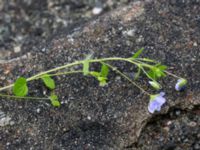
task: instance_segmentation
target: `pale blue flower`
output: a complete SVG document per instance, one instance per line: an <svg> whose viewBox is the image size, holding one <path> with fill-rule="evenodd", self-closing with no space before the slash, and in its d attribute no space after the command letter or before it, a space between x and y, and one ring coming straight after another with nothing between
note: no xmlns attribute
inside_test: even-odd
<svg viewBox="0 0 200 150"><path fill-rule="evenodd" d="M182 78L180 79L178 79L177 84L176 82L175 89L178 91L182 91L186 88L187 80Z"/></svg>
<svg viewBox="0 0 200 150"><path fill-rule="evenodd" d="M160 94L152 95L150 97L150 101L148 106L148 110L150 113L154 113L156 111L160 111L162 106L166 101L166 100L163 96L166 94L164 92L160 92Z"/></svg>

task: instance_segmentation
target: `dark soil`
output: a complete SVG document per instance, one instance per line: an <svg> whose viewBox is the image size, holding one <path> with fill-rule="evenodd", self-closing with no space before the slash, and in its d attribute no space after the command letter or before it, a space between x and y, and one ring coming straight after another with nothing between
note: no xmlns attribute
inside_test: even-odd
<svg viewBox="0 0 200 150"><path fill-rule="evenodd" d="M2 0L0 4L0 63L1 69L0 86L7 85L20 76L28 77L39 72L77 60L84 59L87 54L94 53L94 57L109 57L113 56L128 57L141 47L146 48L143 56L153 58L169 66L169 71L188 79L189 83L186 91L179 93L174 90L176 80L168 77L162 81L166 95L167 103L161 111L152 115L148 112L147 107L149 98L115 73L111 72L108 85L103 88L98 86L98 82L93 77L84 77L80 74L54 78L57 82L56 92L62 104L60 108L53 108L49 101L35 100L28 100L20 101L1 98L0 109L0 149L16 150L21 149L25 150L30 149L39 150L48 149L85 150L96 149L105 150L110 149L119 150L123 149L142 150L185 150L200 149L200 80L199 76L200 68L200 2L196 0L191 1L181 0L172 0L166 1L162 0L130 1L126 0L114 1L95 1L85 0L81 1L71 0L61 0L57 1L49 0L36 0L10 1ZM42 96L47 95L49 91L38 81L30 83L29 96ZM118 62L112 63L128 74L132 73L133 67L129 64ZM101 14L97 15L92 14L92 10L96 5L102 6L103 10ZM140 78L140 85L147 89L146 79ZM98 65L94 65L92 69L98 69Z"/></svg>
<svg viewBox="0 0 200 150"><path fill-rule="evenodd" d="M0 5L0 59L9 59L17 57L27 53L27 52L37 50L38 48L36 45L44 43L45 44L47 40L53 37L53 35L58 34L68 33L73 29L77 27L78 28L84 24L87 21L115 8L120 5L128 4L129 0L112 0L107 2L104 0L61 0L57 1L51 0L8 0L1 0ZM98 15L94 15L92 12L93 7L94 8L98 6L103 9L102 13Z"/></svg>

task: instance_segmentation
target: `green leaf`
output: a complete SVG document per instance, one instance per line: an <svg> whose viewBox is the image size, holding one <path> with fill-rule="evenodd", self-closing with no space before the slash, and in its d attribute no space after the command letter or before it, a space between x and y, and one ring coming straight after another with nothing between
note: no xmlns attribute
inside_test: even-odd
<svg viewBox="0 0 200 150"><path fill-rule="evenodd" d="M45 85L47 87L52 90L55 89L55 83L53 79L47 74L46 74L41 77L41 78Z"/></svg>
<svg viewBox="0 0 200 150"><path fill-rule="evenodd" d="M98 77L98 79L97 77L98 81L103 81L107 79L108 78L102 77Z"/></svg>
<svg viewBox="0 0 200 150"><path fill-rule="evenodd" d="M164 71L167 69L167 66L162 65L158 65L155 70L155 73L158 78L163 77L167 76L166 75Z"/></svg>
<svg viewBox="0 0 200 150"><path fill-rule="evenodd" d="M151 69L148 73L149 78L155 80L156 80L162 77L165 77L166 75L164 71L167 69L167 66L158 64L153 67Z"/></svg>
<svg viewBox="0 0 200 150"><path fill-rule="evenodd" d="M101 86L105 86L107 83L106 79L107 81L107 78L103 77L99 77L97 78L99 82L100 87Z"/></svg>
<svg viewBox="0 0 200 150"><path fill-rule="evenodd" d="M157 68L158 68L162 71L165 71L167 68L167 66L163 65L158 65Z"/></svg>
<svg viewBox="0 0 200 150"><path fill-rule="evenodd" d="M101 86L105 86L107 83L107 77L109 72L109 68L106 64L102 63L101 70L101 72L92 71L88 73L91 73L89 74L95 77L99 82L100 87Z"/></svg>
<svg viewBox="0 0 200 150"><path fill-rule="evenodd" d="M104 64L102 64L100 76L101 74L101 77L105 77L106 78L108 76L109 70L108 66Z"/></svg>
<svg viewBox="0 0 200 150"><path fill-rule="evenodd" d="M158 68L156 68L154 72L155 72L156 77L160 78L162 75L162 71Z"/></svg>
<svg viewBox="0 0 200 150"><path fill-rule="evenodd" d="M134 57L134 59L139 57L139 55L143 52L144 48L142 48L138 50L132 57L133 59Z"/></svg>
<svg viewBox="0 0 200 150"><path fill-rule="evenodd" d="M150 70L150 72L149 70L147 74L149 75L147 77L150 79L156 80L157 79L155 73L153 69Z"/></svg>
<svg viewBox="0 0 200 150"><path fill-rule="evenodd" d="M91 71L90 74L91 75L97 78L100 76L100 73L95 71Z"/></svg>
<svg viewBox="0 0 200 150"><path fill-rule="evenodd" d="M13 91L14 95L24 97L22 96L26 96L28 94L28 90L27 83L26 79L22 77L21 77L17 79L14 84Z"/></svg>
<svg viewBox="0 0 200 150"><path fill-rule="evenodd" d="M107 84L106 80L103 80L99 82L99 85L102 87L106 85Z"/></svg>
<svg viewBox="0 0 200 150"><path fill-rule="evenodd" d="M49 97L52 105L55 107L60 107L61 104L60 103L58 100L58 99L57 95L53 94L52 93L50 97Z"/></svg>

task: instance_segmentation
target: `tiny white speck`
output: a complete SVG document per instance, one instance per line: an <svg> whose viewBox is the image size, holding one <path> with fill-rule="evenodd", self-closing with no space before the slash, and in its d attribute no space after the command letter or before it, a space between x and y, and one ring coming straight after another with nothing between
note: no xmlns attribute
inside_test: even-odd
<svg viewBox="0 0 200 150"><path fill-rule="evenodd" d="M91 120L91 117L89 116L86 117L88 118L86 119Z"/></svg>
<svg viewBox="0 0 200 150"><path fill-rule="evenodd" d="M131 37L133 37L135 35L135 31L137 30L133 29L130 29L132 30L124 31L123 34Z"/></svg>
<svg viewBox="0 0 200 150"><path fill-rule="evenodd" d="M14 51L15 53L19 53L21 51L21 47L20 46L16 46L15 48L14 46Z"/></svg>
<svg viewBox="0 0 200 150"><path fill-rule="evenodd" d="M6 145L8 146L12 143L9 142L7 142Z"/></svg>
<svg viewBox="0 0 200 150"><path fill-rule="evenodd" d="M98 15L104 10L100 7L94 7L92 11L92 12L94 15Z"/></svg>
<svg viewBox="0 0 200 150"><path fill-rule="evenodd" d="M42 52L45 52L46 50L46 48L42 48Z"/></svg>
<svg viewBox="0 0 200 150"><path fill-rule="evenodd" d="M171 120L170 122L169 120L167 123L168 126L172 124Z"/></svg>
<svg viewBox="0 0 200 150"><path fill-rule="evenodd" d="M41 110L39 107L36 111L37 111L38 114L39 112L40 114Z"/></svg>
<svg viewBox="0 0 200 150"><path fill-rule="evenodd" d="M198 46L197 42L195 42L194 41L193 46L196 46L194 47Z"/></svg>
<svg viewBox="0 0 200 150"><path fill-rule="evenodd" d="M73 44L74 43L74 39L71 37L67 39L69 40L68 41Z"/></svg>

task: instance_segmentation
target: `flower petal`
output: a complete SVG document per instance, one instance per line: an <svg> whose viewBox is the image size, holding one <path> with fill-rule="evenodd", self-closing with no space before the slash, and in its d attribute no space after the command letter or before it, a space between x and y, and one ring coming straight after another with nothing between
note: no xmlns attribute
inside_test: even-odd
<svg viewBox="0 0 200 150"><path fill-rule="evenodd" d="M156 100L160 105L161 107L166 101L166 99L164 97L160 96L159 95L156 99Z"/></svg>
<svg viewBox="0 0 200 150"><path fill-rule="evenodd" d="M154 113L156 110L159 111L160 111L162 106L166 101L166 100L163 96L166 94L164 92L160 92L160 94L155 95L151 95L150 97L150 101L148 106L148 110L150 113Z"/></svg>
<svg viewBox="0 0 200 150"><path fill-rule="evenodd" d="M158 107L160 107L158 102L155 100L154 101L150 101L149 106L148 104L148 109L150 113L154 113L155 111L155 109L156 111Z"/></svg>
<svg viewBox="0 0 200 150"><path fill-rule="evenodd" d="M160 94L159 95L163 97L165 94L165 92L160 92Z"/></svg>
<svg viewBox="0 0 200 150"><path fill-rule="evenodd" d="M154 113L155 112L155 108L153 104L152 103L151 101L148 106L148 110L150 113Z"/></svg>
<svg viewBox="0 0 200 150"><path fill-rule="evenodd" d="M159 106L159 108L158 106L156 110L159 111L161 110L161 106Z"/></svg>

